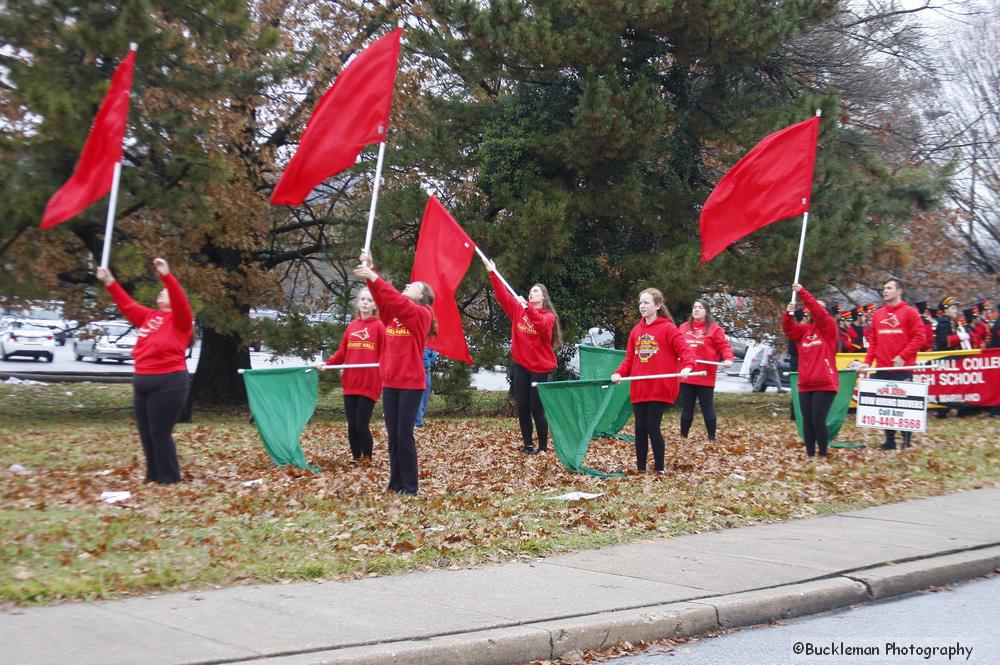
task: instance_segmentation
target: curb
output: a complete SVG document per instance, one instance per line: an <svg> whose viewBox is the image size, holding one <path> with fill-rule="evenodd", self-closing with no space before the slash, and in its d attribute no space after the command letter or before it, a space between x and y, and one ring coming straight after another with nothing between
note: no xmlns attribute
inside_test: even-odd
<svg viewBox="0 0 1000 665"><path fill-rule="evenodd" d="M458 634L305 653L270 656L230 662L282 665L507 665L535 660L556 659L569 652L606 649L621 641L637 642L704 635L711 632L822 612L980 577L1000 568L1000 544L961 552L934 556L898 564L890 562L875 567L844 572L828 578L701 599Z"/></svg>

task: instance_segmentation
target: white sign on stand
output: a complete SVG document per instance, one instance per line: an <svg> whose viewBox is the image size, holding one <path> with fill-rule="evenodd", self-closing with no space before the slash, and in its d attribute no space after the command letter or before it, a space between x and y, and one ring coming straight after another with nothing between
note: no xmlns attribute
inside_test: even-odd
<svg viewBox="0 0 1000 665"><path fill-rule="evenodd" d="M928 385L906 381L893 381L866 379L859 379L857 397L856 426L861 427L888 430L926 432Z"/></svg>

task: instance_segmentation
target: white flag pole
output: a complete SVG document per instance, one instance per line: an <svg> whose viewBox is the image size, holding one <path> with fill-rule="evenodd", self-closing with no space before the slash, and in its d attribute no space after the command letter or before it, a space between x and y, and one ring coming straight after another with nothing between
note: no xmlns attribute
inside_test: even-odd
<svg viewBox="0 0 1000 665"><path fill-rule="evenodd" d="M497 276L510 293L514 297L519 299L520 297L510 284L506 280L498 271L494 271ZM484 253L476 245L475 250L482 260L486 261L488 259Z"/></svg>
<svg viewBox="0 0 1000 665"><path fill-rule="evenodd" d="M370 249L373 231L373 227L381 177L385 148L385 143L384 141L379 144L379 148L372 199L370 207L364 247L364 251L366 255L370 253ZM384 131L384 127L379 129Z"/></svg>
<svg viewBox="0 0 1000 665"><path fill-rule="evenodd" d="M109 198L109 206L107 215L105 232L102 250L101 267L108 268L110 256L110 249L113 232L121 169L121 159L114 166L112 185ZM134 42L129 44L130 51L137 51L138 44Z"/></svg>
<svg viewBox="0 0 1000 665"><path fill-rule="evenodd" d="M800 240L794 278L793 283L799 283L804 247L808 222L809 213L807 210L803 216L803 221L801 231ZM796 300L797 293L793 291L791 301L794 304ZM805 199L803 199L803 203L805 203Z"/></svg>
<svg viewBox="0 0 1000 665"><path fill-rule="evenodd" d="M795 273L793 283L799 283L806 235L809 215L809 211L807 209L804 213L797 259ZM797 293L793 291L791 299L791 303L795 303L797 299ZM816 109L816 117L820 117L822 113L821 109ZM804 197L802 202L804 206L807 201Z"/></svg>
<svg viewBox="0 0 1000 665"><path fill-rule="evenodd" d="M657 379L676 378L684 376L682 373L667 373L666 374L662 374L635 376L623 377L619 378L621 382ZM697 376L704 376L708 374L705 370L689 372L686 376L690 377ZM535 387L540 384L537 382L532 382L530 386Z"/></svg>
<svg viewBox="0 0 1000 665"><path fill-rule="evenodd" d="M385 150L385 140L379 144L379 148L372 199L371 202L364 246L364 251L366 255L370 253L370 249L373 231L373 227L380 183ZM400 19L397 23L397 27L401 29L404 27L404 21ZM380 134L384 134L387 130L383 125L378 128Z"/></svg>
<svg viewBox="0 0 1000 665"><path fill-rule="evenodd" d="M111 242L113 233L117 197L119 186L121 167L121 161L115 163L113 174L112 186L110 194L103 245L101 261L101 267L108 268L109 263Z"/></svg>

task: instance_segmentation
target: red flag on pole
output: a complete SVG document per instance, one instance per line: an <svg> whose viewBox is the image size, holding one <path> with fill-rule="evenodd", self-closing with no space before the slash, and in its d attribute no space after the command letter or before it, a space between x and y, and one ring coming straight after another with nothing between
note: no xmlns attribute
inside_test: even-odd
<svg viewBox="0 0 1000 665"><path fill-rule="evenodd" d="M271 203L298 205L320 182L352 166L365 145L384 141L392 103L402 30L397 28L372 44L347 65L317 104L303 133L297 150L284 171L271 196Z"/></svg>
<svg viewBox="0 0 1000 665"><path fill-rule="evenodd" d="M450 358L471 363L472 359L469 353L456 300L456 292L459 284L468 270L476 246L465 232L437 199L431 196L425 209L417 244L411 280L425 282L433 288L436 297L433 307L438 326L437 337L429 343L429 347Z"/></svg>
<svg viewBox="0 0 1000 665"><path fill-rule="evenodd" d="M706 201L699 219L702 248L701 262L707 262L737 240L773 222L808 212L814 171L819 122L818 116L771 134L761 141L734 166L719 182Z"/></svg>
<svg viewBox="0 0 1000 665"><path fill-rule="evenodd" d="M111 190L115 164L121 161L134 67L135 50L131 50L117 67L108 90L91 127L78 162L70 179L49 199L40 226L44 228L51 228L77 215L98 199L107 194Z"/></svg>

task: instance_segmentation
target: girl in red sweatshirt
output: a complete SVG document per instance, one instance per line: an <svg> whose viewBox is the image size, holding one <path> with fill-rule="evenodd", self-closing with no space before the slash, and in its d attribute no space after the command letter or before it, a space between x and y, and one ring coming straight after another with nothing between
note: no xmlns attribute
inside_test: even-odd
<svg viewBox="0 0 1000 665"><path fill-rule="evenodd" d="M715 362L722 361L724 367L732 367L734 354L722 328L713 321L708 304L703 300L697 300L693 302L691 315L688 320L679 327L679 331L686 344L690 347L697 360L705 360ZM709 441L715 441L716 436L717 420L714 408L714 388L716 381L717 365L699 364L698 369L706 370L707 375L684 378L680 380L680 397L681 405L680 428L681 436L687 438L693 419L696 399L700 405Z"/></svg>
<svg viewBox="0 0 1000 665"><path fill-rule="evenodd" d="M134 360L133 386L134 390L134 409L146 462L146 480L163 484L177 483L182 479L172 432L189 393L189 376L186 363L186 353L192 339L193 327L192 312L183 290L163 258L154 258L153 263L165 287L157 296L155 309L144 307L132 300L107 268L99 267L95 275L105 286L122 313L137 329L138 341L132 352Z"/></svg>
<svg viewBox="0 0 1000 665"><path fill-rule="evenodd" d="M496 299L512 322L512 334L511 351L515 365L512 380L512 391L516 401L524 453L535 454L547 450L548 424L537 390L531 383L545 383L556 366L555 350L563 344L558 317L545 286L537 283L529 290L527 299L513 296L497 275L495 265L491 260L482 257L492 285ZM532 439L532 421L537 431L538 447L534 449Z"/></svg>
<svg viewBox="0 0 1000 665"><path fill-rule="evenodd" d="M403 494L416 495L418 491L418 463L414 435L415 420L425 387L425 373L423 363L423 351L426 341L434 336L436 326L431 307L434 301L434 293L430 286L422 282L408 283L400 293L371 269L371 255L362 252L361 263L354 271L355 275L366 280L382 321L385 326L384 346L380 355L380 370L384 416L389 442L390 479L389 490Z"/></svg>
<svg viewBox="0 0 1000 665"><path fill-rule="evenodd" d="M342 384L345 413L348 425L348 435L352 458L357 462L371 460L373 440L370 428L370 420L382 387L379 367L343 369ZM355 301L355 317L345 330L337 351L319 365L365 364L378 363L385 337L385 326L377 316L377 308L368 287L358 291Z"/></svg>
<svg viewBox="0 0 1000 665"><path fill-rule="evenodd" d="M782 319L782 326L785 333L798 346L798 381L799 401L803 424L803 432L807 455L813 458L818 444L819 456L826 457L829 439L826 417L837 393L839 382L835 359L838 337L837 325L822 303L816 299L798 283L791 287L800 296L806 312L802 323L797 323L794 318L795 304L790 302Z"/></svg>
<svg viewBox="0 0 1000 665"><path fill-rule="evenodd" d="M643 318L631 331L627 345L625 359L611 377L612 382L617 383L627 376L643 376L681 372L683 378L695 367L695 356L673 323L660 290L650 288L639 293L639 312ZM664 473L665 443L660 427L665 408L675 402L678 392L678 378L662 379L632 380L630 387L630 393L635 419L635 444L638 471L646 471L649 442L652 444L655 472Z"/></svg>

